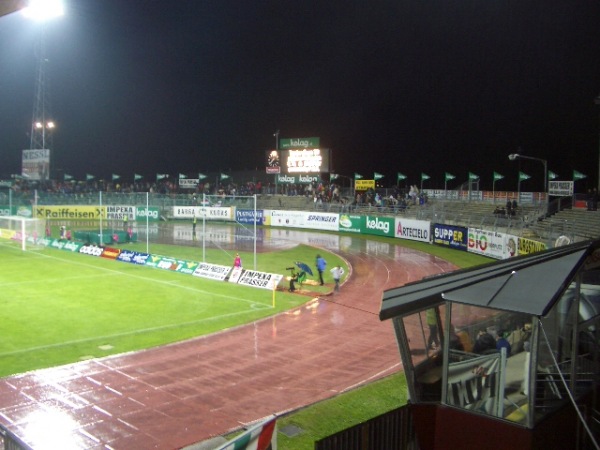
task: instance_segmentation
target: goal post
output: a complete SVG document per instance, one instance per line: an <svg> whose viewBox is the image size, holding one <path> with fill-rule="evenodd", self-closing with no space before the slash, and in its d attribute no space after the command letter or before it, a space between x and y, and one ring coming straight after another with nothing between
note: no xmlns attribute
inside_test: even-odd
<svg viewBox="0 0 600 450"><path fill-rule="evenodd" d="M201 207L209 209L212 208L231 207L234 212L240 209L252 212L252 219L243 224L235 217L233 217L235 225L244 231L245 236L251 238L253 243L253 269L257 269L257 195L231 195L219 194L215 195L203 194L202 196ZM202 261L206 262L206 235L207 213L201 214L202 224Z"/></svg>
<svg viewBox="0 0 600 450"><path fill-rule="evenodd" d="M39 245L40 240L45 236L45 220L36 218L28 218L20 216L0 216L0 241L7 242L13 242L18 243L24 252L30 247Z"/></svg>

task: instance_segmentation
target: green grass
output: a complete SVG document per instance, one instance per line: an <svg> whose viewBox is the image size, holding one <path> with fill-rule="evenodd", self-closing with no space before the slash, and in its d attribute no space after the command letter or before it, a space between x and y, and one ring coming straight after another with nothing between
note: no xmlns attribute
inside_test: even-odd
<svg viewBox="0 0 600 450"><path fill-rule="evenodd" d="M289 437L279 431L277 436L278 448L289 450L312 450L316 441L368 420L407 403L407 388L404 373L397 373L354 390L315 404L294 413L278 419L278 430L288 425L292 425L299 428L301 432L293 437Z"/></svg>
<svg viewBox="0 0 600 450"><path fill-rule="evenodd" d="M0 321L3 331L0 343L0 377L31 370L162 345L210 333L243 324L290 309L307 301L308 297L277 290L274 303L272 291L205 279L159 269L155 269L53 249L25 253L11 245L2 245L0 263ZM285 268L296 260L305 259L312 262L315 252L313 248L301 245L281 252L260 255L260 270L286 274ZM154 252L173 257L198 261L197 250L183 247L153 245ZM219 261L222 252L207 252L207 261L231 265L231 261ZM323 292L327 287L308 286L314 293ZM341 260L331 253L326 255L332 262Z"/></svg>

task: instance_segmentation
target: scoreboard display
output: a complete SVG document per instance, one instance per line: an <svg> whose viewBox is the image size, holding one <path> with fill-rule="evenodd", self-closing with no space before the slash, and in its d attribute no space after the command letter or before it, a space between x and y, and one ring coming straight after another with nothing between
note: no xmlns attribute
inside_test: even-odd
<svg viewBox="0 0 600 450"><path fill-rule="evenodd" d="M288 174L303 173L314 173L329 172L330 150L317 148L306 148L304 149L274 150L270 150L266 152L266 167L267 173L284 173Z"/></svg>

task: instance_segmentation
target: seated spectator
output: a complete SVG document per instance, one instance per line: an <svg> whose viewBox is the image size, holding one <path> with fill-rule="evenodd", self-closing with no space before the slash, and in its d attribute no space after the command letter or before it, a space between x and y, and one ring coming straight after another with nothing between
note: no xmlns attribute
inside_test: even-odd
<svg viewBox="0 0 600 450"><path fill-rule="evenodd" d="M456 336L459 340L462 347L462 350L466 352L472 352L473 350L473 343L470 337L468 332L465 330L456 330Z"/></svg>
<svg viewBox="0 0 600 450"><path fill-rule="evenodd" d="M479 354L486 354L493 353L497 352L496 341L492 335L486 331L480 331L473 347L473 352Z"/></svg>
<svg viewBox="0 0 600 450"><path fill-rule="evenodd" d="M461 339L455 329L454 325L450 324L449 343L449 348L452 350L465 351L465 348L461 340Z"/></svg>
<svg viewBox="0 0 600 450"><path fill-rule="evenodd" d="M502 209L498 206L496 206L496 207L493 212L493 213L496 217L500 217L504 215L504 210Z"/></svg>
<svg viewBox="0 0 600 450"><path fill-rule="evenodd" d="M505 331L501 330L500 330L496 338L496 349L499 353L503 347L504 348L506 349L506 356L509 357L511 356L511 345L505 337Z"/></svg>

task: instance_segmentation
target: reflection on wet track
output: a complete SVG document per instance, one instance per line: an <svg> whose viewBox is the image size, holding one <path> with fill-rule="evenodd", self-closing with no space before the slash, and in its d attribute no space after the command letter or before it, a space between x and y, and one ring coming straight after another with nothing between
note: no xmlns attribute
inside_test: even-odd
<svg viewBox="0 0 600 450"><path fill-rule="evenodd" d="M439 258L388 243L341 235L278 229L260 229L258 251L286 248L302 243L338 253L351 265L352 274L339 293L314 298L299 308L251 324L208 336L150 350L82 362L66 366L32 372L0 380L0 421L34 448L61 448L168 449L179 448L237 428L272 414L281 414L330 397L359 385L401 370L400 359L391 323L378 321L382 291L432 274L453 270L453 266ZM253 248L255 242L244 227L211 226L206 227L207 241L226 249ZM191 226L175 225L150 230L152 240L200 245L202 225L198 225L197 241L193 241Z"/></svg>

